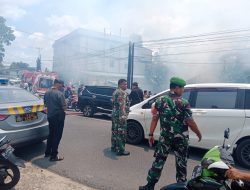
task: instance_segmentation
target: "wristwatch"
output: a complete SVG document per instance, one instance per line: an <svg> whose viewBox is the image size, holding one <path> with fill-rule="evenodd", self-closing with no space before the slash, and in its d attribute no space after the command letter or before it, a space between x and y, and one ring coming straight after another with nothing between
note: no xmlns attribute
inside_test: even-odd
<svg viewBox="0 0 250 190"><path fill-rule="evenodd" d="M153 137L153 134L149 134L149 137Z"/></svg>

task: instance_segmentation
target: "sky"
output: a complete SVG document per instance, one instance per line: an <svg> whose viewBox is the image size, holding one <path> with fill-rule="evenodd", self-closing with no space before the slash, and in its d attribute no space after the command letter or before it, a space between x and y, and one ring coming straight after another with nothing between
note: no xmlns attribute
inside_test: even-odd
<svg viewBox="0 0 250 190"><path fill-rule="evenodd" d="M143 40L150 40L166 38L185 35L198 34L226 30L250 28L250 0L49 0L0 0L0 16L7 18L7 25L12 27L15 31L16 39L6 50L6 55L4 59L4 64L9 64L14 61L21 61L29 63L31 66L35 66L36 59L40 50L43 62L43 68L47 67L52 69L53 51L53 46L54 41L78 28L83 28L103 32L105 28L108 32L119 35L121 30L122 36L127 37L133 34L138 34L142 36Z"/></svg>

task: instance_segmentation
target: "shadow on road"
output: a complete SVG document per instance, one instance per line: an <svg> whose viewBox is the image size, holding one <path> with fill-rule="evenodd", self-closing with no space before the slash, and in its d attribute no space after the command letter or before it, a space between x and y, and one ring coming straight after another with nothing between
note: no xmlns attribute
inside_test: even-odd
<svg viewBox="0 0 250 190"><path fill-rule="evenodd" d="M45 169L49 168L50 166L55 165L55 162L51 162L50 163L49 158L44 158L44 154L46 147L46 143L44 142L40 143L34 144L33 145L25 146L21 148L17 148L15 151L16 156L17 156L28 162L32 162L31 163L39 166Z"/></svg>
<svg viewBox="0 0 250 190"><path fill-rule="evenodd" d="M189 150L189 158L197 161L200 161L204 155L207 151L207 150L196 148L190 147ZM143 149L144 149L145 152L148 152L150 150L154 150L156 145L157 145L157 143L156 141L153 147L149 147L148 142L146 139L140 144L138 145L132 145L135 146L139 147ZM172 151L170 154L174 154Z"/></svg>
<svg viewBox="0 0 250 190"><path fill-rule="evenodd" d="M112 149L108 148L105 148L103 151L105 157L109 158L113 160L118 160L118 159L115 153L110 150Z"/></svg>
<svg viewBox="0 0 250 190"><path fill-rule="evenodd" d="M15 151L15 154L19 157L20 157L26 161L30 161L35 158L41 156L43 156L46 148L46 143L44 142L40 143L38 143L30 145L25 146L21 148L17 148Z"/></svg>
<svg viewBox="0 0 250 190"><path fill-rule="evenodd" d="M146 139L144 139L143 142L137 145L133 145L131 146L136 146L142 148L145 152L149 152L149 150L154 150L156 143L155 144L153 147L149 147L148 140Z"/></svg>
<svg viewBox="0 0 250 190"><path fill-rule="evenodd" d="M111 120L111 116L110 116L106 114L97 114L93 116L93 118L98 119L106 120L110 121Z"/></svg>
<svg viewBox="0 0 250 190"><path fill-rule="evenodd" d="M111 116L107 114L96 114L93 116L89 118L104 120L111 121ZM84 117L81 113L77 113L79 114L67 114L70 115L75 115L80 117ZM87 118L88 118L90 117L85 117Z"/></svg>
<svg viewBox="0 0 250 190"><path fill-rule="evenodd" d="M43 158L38 158L34 160L32 160L32 164L37 165L42 168L46 169L50 167L51 166L55 165L56 163L57 162L53 162L49 161L49 158L47 158L41 157Z"/></svg>

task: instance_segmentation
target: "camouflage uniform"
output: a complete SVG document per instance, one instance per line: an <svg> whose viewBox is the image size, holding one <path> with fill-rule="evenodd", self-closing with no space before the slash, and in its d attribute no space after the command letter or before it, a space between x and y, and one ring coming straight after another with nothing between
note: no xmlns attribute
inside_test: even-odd
<svg viewBox="0 0 250 190"><path fill-rule="evenodd" d="M155 108L158 112L160 120L161 130L160 137L154 154L155 160L153 163L152 168L149 170L147 180L150 183L157 183L159 179L164 165L170 150L173 150L176 158L176 178L177 182L185 182L186 180L187 171L186 171L188 152L188 138L189 140L188 131L188 126L185 122L189 119L192 119L192 113L188 101L170 92L165 96L163 96L157 99L155 103Z"/></svg>
<svg viewBox="0 0 250 190"><path fill-rule="evenodd" d="M126 137L127 131L127 117L129 113L129 100L127 92L124 91L120 89L117 89L113 94L112 101L113 105L112 116L112 128L111 147L112 151L117 152L119 153L124 152L125 148ZM123 116L125 119L122 119Z"/></svg>

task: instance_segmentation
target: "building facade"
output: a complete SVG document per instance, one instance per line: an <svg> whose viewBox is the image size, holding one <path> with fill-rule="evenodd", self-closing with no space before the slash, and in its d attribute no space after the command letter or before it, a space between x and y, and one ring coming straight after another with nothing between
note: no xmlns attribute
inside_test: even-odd
<svg viewBox="0 0 250 190"><path fill-rule="evenodd" d="M64 79L68 84L69 82L76 84L82 83L86 85L109 85L113 86L117 85L117 80L121 78L127 78L128 63L129 39L121 38L122 37L103 33L95 32L83 29L77 29L71 33L55 41L53 46L54 50L53 65L53 71L58 73L60 77ZM134 81L138 82L143 88L147 88L147 85L145 81L145 70L146 64L150 64L152 61L152 51L141 46L135 45L134 62Z"/></svg>

